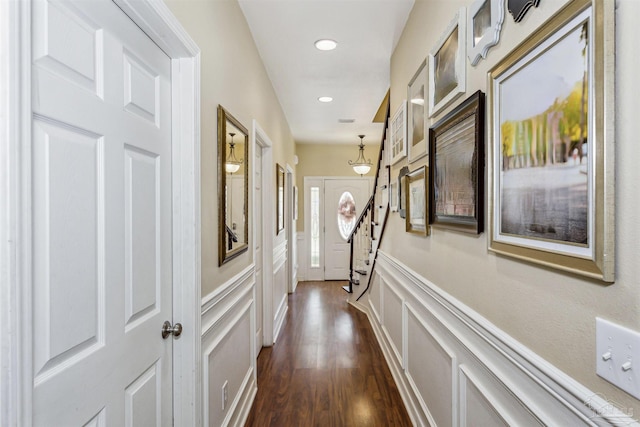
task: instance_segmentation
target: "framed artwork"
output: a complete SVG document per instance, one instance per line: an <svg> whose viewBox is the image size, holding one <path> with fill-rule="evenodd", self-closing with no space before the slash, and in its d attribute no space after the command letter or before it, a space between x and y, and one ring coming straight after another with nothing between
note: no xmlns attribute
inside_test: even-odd
<svg viewBox="0 0 640 427"><path fill-rule="evenodd" d="M399 180L391 180L389 187L389 206L391 212L397 212L399 207Z"/></svg>
<svg viewBox="0 0 640 427"><path fill-rule="evenodd" d="M284 168L280 164L276 164L276 188L277 204L276 202L277 209L277 213L276 217L277 223L276 225L277 235L284 230L285 225L284 204L285 172Z"/></svg>
<svg viewBox="0 0 640 427"><path fill-rule="evenodd" d="M400 169L397 181L398 183L398 212L401 218L406 218L406 202L404 194L405 194L405 186L406 176L409 172L408 166L405 166Z"/></svg>
<svg viewBox="0 0 640 427"><path fill-rule="evenodd" d="M455 17L449 24L439 40L428 56L429 62L429 116L432 116L450 103L466 90L466 57L465 53L466 41L466 8L460 8Z"/></svg>
<svg viewBox="0 0 640 427"><path fill-rule="evenodd" d="M486 58L490 48L496 45L499 41L501 29L504 19L504 0L475 0L469 8L467 18L467 48L468 58L474 67L482 58Z"/></svg>
<svg viewBox="0 0 640 427"><path fill-rule="evenodd" d="M497 253L609 282L614 282L615 227L614 126L614 57L615 47L613 2L601 0L573 0L489 72L490 150L490 228L489 249Z"/></svg>
<svg viewBox="0 0 640 427"><path fill-rule="evenodd" d="M523 20L524 17L530 8L534 6L538 7L540 0L507 0L509 12L513 17L515 22L517 23Z"/></svg>
<svg viewBox="0 0 640 427"><path fill-rule="evenodd" d="M427 82L426 74L427 70L426 61L423 61L409 83L407 91L408 101L408 161L411 163L428 154L428 140L426 137L426 131L427 127L426 122L425 106Z"/></svg>
<svg viewBox="0 0 640 427"><path fill-rule="evenodd" d="M391 121L391 157L390 164L392 165L405 158L407 154L407 144L406 137L407 131L406 108L406 100L401 103Z"/></svg>
<svg viewBox="0 0 640 427"><path fill-rule="evenodd" d="M406 224L406 232L427 236L429 234L429 227L427 203L427 186L426 167L424 166L416 170L407 174L405 178Z"/></svg>
<svg viewBox="0 0 640 427"><path fill-rule="evenodd" d="M432 127L429 133L431 150L429 167L430 209L430 222L435 226L476 234L482 233L484 224L484 115L485 95L479 90L458 106Z"/></svg>

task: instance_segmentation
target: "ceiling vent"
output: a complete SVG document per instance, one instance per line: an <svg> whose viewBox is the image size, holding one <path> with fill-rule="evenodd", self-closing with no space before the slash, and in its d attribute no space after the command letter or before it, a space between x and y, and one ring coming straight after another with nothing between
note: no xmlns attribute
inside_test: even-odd
<svg viewBox="0 0 640 427"><path fill-rule="evenodd" d="M341 123L354 123L355 121L355 119L339 119L338 122Z"/></svg>

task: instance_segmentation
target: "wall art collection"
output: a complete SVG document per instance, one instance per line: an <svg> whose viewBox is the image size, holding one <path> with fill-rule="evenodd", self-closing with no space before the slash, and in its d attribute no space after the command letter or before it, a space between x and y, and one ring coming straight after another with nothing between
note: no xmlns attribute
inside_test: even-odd
<svg viewBox="0 0 640 427"><path fill-rule="evenodd" d="M495 253L607 282L614 282L615 219L614 138L614 3L604 0L572 0L505 57L498 59L488 73L486 97L480 90L451 107L466 91L467 57L472 67L487 58L492 47L498 44L505 14L505 0L474 0L470 7L459 10L408 84L407 97L394 117L393 127L401 129L400 115L406 118L403 141L409 163L426 156L426 165L413 170L403 167L389 194L393 209L404 214L406 231L427 236L431 227L478 234L488 230L488 249ZM540 1L507 0L507 8L517 23L523 19L528 10L539 5ZM485 190L488 210L485 216Z"/></svg>

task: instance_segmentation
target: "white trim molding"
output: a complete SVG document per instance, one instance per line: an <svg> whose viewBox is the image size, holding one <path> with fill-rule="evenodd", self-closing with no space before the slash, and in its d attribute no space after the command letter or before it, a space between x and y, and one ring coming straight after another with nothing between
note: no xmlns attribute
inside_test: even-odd
<svg viewBox="0 0 640 427"><path fill-rule="evenodd" d="M414 425L450 425L454 426L483 425L639 425L637 421L597 393L592 392L530 350L473 310L383 251L379 251L371 289L356 307L367 313L374 330ZM398 325L402 325L402 334L397 333ZM401 300L402 310L397 306Z"/></svg>

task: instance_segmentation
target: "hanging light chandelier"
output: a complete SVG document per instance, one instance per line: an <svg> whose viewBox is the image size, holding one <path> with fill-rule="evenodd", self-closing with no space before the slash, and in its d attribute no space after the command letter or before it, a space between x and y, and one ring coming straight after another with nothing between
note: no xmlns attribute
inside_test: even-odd
<svg viewBox="0 0 640 427"><path fill-rule="evenodd" d="M361 141L360 141L358 158L354 161L349 160L348 162L350 166L352 166L355 172L356 173L362 176L370 171L372 165L371 160L366 160L364 156L364 148L363 139L365 135L358 135Z"/></svg>
<svg viewBox="0 0 640 427"><path fill-rule="evenodd" d="M240 168L241 163L242 165L242 160L238 160L235 156L234 147L235 149L235 143L233 142L233 138L236 134L232 132L228 134L231 136L231 141L229 144L230 148L230 152L228 157L225 163L225 168L226 172L231 174L237 172Z"/></svg>

